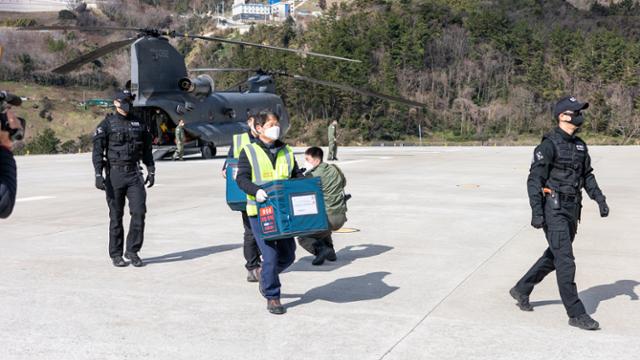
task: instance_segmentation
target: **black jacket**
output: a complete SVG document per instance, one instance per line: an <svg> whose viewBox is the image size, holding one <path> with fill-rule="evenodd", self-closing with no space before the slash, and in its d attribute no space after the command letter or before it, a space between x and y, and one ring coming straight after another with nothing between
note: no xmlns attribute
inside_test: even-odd
<svg viewBox="0 0 640 360"><path fill-rule="evenodd" d="M17 174L16 163L12 152L5 148L0 146L0 218L7 218L12 212L15 203L17 188Z"/></svg>
<svg viewBox="0 0 640 360"><path fill-rule="evenodd" d="M101 174L103 169L107 164L106 160L112 164L137 163L141 160L147 167L150 172L154 172L155 168L155 163L153 157L152 136L146 124L134 117L128 118L117 113L107 115L105 119L99 124L93 136L93 149L92 160L96 174ZM118 141L113 142L112 135L123 135ZM135 124L135 133L132 128Z"/></svg>
<svg viewBox="0 0 640 360"><path fill-rule="evenodd" d="M238 164L238 172L236 178L237 183L241 190L250 195L255 196L257 192L261 187L252 182L252 171L250 162L245 151L241 151ZM287 145L278 140L273 144L273 148L279 150L272 153L267 146L259 139L254 142L266 151L274 167L277 159L276 155L278 151ZM294 157L294 165L291 178L298 178L303 176L298 167Z"/></svg>
<svg viewBox="0 0 640 360"><path fill-rule="evenodd" d="M535 149L529 175L527 181L527 188L531 207L534 216L544 216L543 197L542 191L549 178L556 155L555 147L553 143L549 138L545 138ZM591 164L591 159L585 147L585 155L584 164L582 164L583 174L583 186L590 198L599 202L605 198L597 183ZM552 131L560 135L565 142L572 143L578 141L583 142L575 134L569 135L560 128L556 128Z"/></svg>

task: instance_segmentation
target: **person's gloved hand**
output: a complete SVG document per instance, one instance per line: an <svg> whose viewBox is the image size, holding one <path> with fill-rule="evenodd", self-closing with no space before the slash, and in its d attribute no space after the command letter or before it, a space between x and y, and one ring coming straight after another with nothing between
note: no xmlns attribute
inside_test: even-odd
<svg viewBox="0 0 640 360"><path fill-rule="evenodd" d="M602 217L607 217L609 214L610 210L606 202L607 201L603 199L599 201L598 200L598 204L601 218Z"/></svg>
<svg viewBox="0 0 640 360"><path fill-rule="evenodd" d="M257 191L256 196L256 201L260 203L261 203L265 202L268 198L268 196L266 192L262 189L261 189Z"/></svg>
<svg viewBox="0 0 640 360"><path fill-rule="evenodd" d="M95 179L95 187L100 190L103 190L103 192L106 188L105 184L105 180L102 174L96 174Z"/></svg>
<svg viewBox="0 0 640 360"><path fill-rule="evenodd" d="M531 222L532 227L539 229L543 228L545 223L544 218L543 216L533 216Z"/></svg>
<svg viewBox="0 0 640 360"><path fill-rule="evenodd" d="M151 188L154 185L155 181L155 176L154 172L148 172L148 174L146 178L144 183L145 185L148 184L147 188Z"/></svg>

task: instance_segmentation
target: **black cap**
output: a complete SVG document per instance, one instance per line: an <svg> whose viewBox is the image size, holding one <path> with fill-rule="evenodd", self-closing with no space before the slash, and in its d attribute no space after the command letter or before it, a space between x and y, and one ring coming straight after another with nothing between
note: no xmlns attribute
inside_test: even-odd
<svg viewBox="0 0 640 360"><path fill-rule="evenodd" d="M578 111L586 109L590 106L588 102L583 103L578 101L575 97L571 96L567 97L563 98L557 102L554 108L554 117L557 119L560 114L569 111Z"/></svg>
<svg viewBox="0 0 640 360"><path fill-rule="evenodd" d="M22 104L22 100L19 96L9 93L3 90L0 94L0 99L9 104L13 106L19 106Z"/></svg>
<svg viewBox="0 0 640 360"><path fill-rule="evenodd" d="M127 90L124 90L119 92L115 95L114 100L123 101L133 101L134 97L131 93L131 92Z"/></svg>

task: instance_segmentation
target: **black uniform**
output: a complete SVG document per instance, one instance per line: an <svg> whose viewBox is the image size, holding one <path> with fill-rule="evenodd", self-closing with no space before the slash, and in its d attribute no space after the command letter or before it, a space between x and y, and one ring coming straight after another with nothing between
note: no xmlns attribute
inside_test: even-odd
<svg viewBox="0 0 640 360"><path fill-rule="evenodd" d="M591 165L591 161L586 144L578 136L568 134L558 127L544 137L542 143L536 148L527 183L529 197L534 219L543 216L545 233L549 246L542 256L515 286L520 293L528 296L536 285L547 275L555 269L561 298L569 317L576 317L585 313L585 309L579 297L574 279L576 269L572 246L581 213L582 188L585 189L590 198L606 206L605 198L596 181ZM551 189L556 195L543 194L543 188Z"/></svg>
<svg viewBox="0 0 640 360"><path fill-rule="evenodd" d="M0 218L7 218L12 213L15 203L17 188L17 182L16 163L12 152L4 147L0 146Z"/></svg>
<svg viewBox="0 0 640 360"><path fill-rule="evenodd" d="M127 236L126 253L137 253L143 245L146 207L146 193L142 173L139 164L140 159L145 164L149 173L153 174L155 169L152 151L152 136L147 125L130 115L126 117L119 114L110 114L99 124L94 135L93 162L96 176L101 176L104 168L106 172L105 186L106 190L106 197L109 208L110 225L109 234L109 254L111 258L122 256L124 241L123 219L125 202L125 197L128 201L131 218L129 231Z"/></svg>

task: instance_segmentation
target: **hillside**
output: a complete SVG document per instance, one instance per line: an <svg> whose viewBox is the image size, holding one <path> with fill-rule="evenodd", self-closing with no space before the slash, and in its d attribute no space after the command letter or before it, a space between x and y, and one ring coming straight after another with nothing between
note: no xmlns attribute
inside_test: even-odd
<svg viewBox="0 0 640 360"><path fill-rule="evenodd" d="M420 126L430 143L452 142L521 144L535 142L553 123L549 113L555 99L566 94L573 94L592 103L582 135L597 143L638 144L640 135L640 6L633 0L625 0L606 6L585 1L485 0L353 0L328 9L324 16L309 22L286 22L284 26L258 25L242 37L249 41L302 48L360 59L363 64L351 64L210 43L172 41L187 57L190 67L258 67L280 70L367 88L424 102L429 107L418 111L394 104L279 78L278 91L284 97L293 119L292 140L306 144L323 142L326 123L338 118L344 130L344 141L355 144L415 141ZM125 82L128 76L127 52L106 56L99 65L86 66L82 72L66 78L49 78L48 69L77 55L126 34L57 33L37 34L0 28L0 42L11 44L0 67L0 79L52 85L62 83L105 91ZM103 8L82 15L85 22L109 25L165 25L192 33L215 32L215 23L200 14L207 9L206 2L175 2L143 1L135 5L123 1L122 8ZM217 86L231 85L242 79L242 73L217 75ZM56 132L65 139L73 139L83 127L74 125L70 131L63 124ZM66 86L42 90L66 98ZM36 22L49 24L60 20L42 17ZM36 121L33 126L60 126ZM134 18L130 14L137 11L145 14ZM219 33L225 37L239 34ZM19 45L29 43L29 49Z"/></svg>
<svg viewBox="0 0 640 360"><path fill-rule="evenodd" d="M324 88L280 81L279 86L296 118L294 133L299 139L311 141L317 134L309 134L309 129L322 128L328 119L338 118L348 130L350 140L359 143L374 141L395 141L415 137L420 125L432 138L450 141L468 141L508 143L537 138L554 124L549 114L555 100L567 94L573 94L593 103L583 135L601 141L616 143L637 143L640 130L640 44L640 5L628 0L609 7L595 6L587 11L577 9L565 1L500 0L488 1L456 0L407 1L355 0L346 8L335 9L304 30L292 24L281 29L259 28L246 36L252 41L308 46L316 50L363 59L363 65L327 62L315 59L302 60L292 56L265 57L251 49L234 49L233 56L217 58L220 62L250 67L262 66L370 88L424 102L431 106L423 111L416 112L394 104L358 97ZM216 58L217 49L210 49L209 58Z"/></svg>

